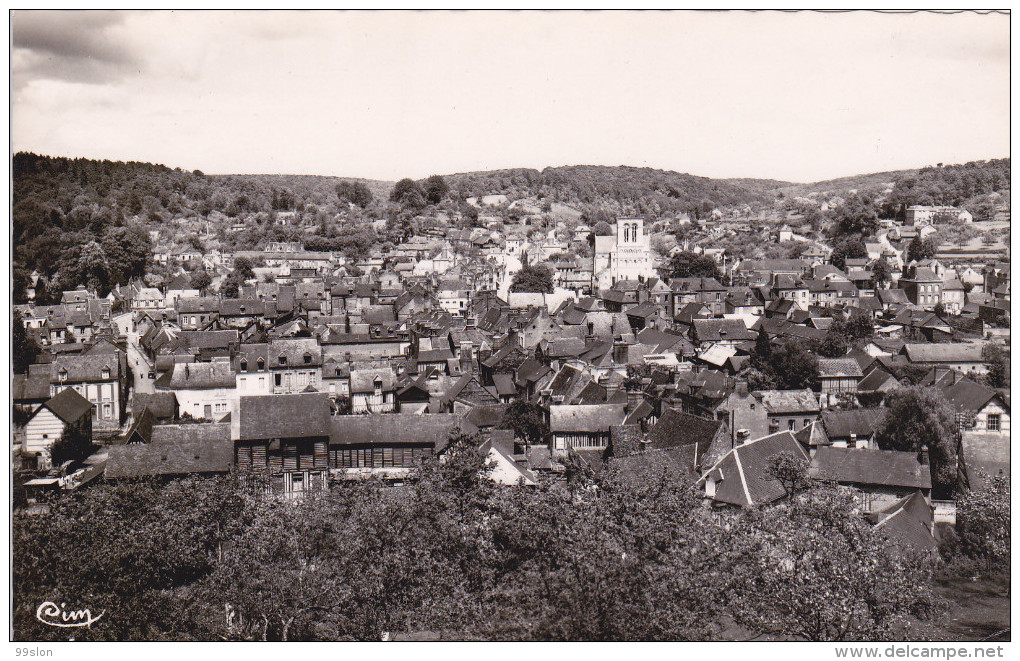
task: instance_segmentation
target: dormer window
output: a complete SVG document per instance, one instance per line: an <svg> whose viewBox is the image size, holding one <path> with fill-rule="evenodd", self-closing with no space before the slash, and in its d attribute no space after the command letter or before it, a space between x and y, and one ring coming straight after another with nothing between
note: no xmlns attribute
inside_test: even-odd
<svg viewBox="0 0 1020 661"><path fill-rule="evenodd" d="M309 352L305 352L303 357L305 365L310 364L311 364L312 360L312 356Z"/></svg>
<svg viewBox="0 0 1020 661"><path fill-rule="evenodd" d="M374 384L375 394L377 395L381 394L382 390L382 381L380 377L376 377L374 380Z"/></svg>
<svg viewBox="0 0 1020 661"><path fill-rule="evenodd" d="M257 363L257 367L260 372L264 369L265 363L264 359L260 358L258 358Z"/></svg>
<svg viewBox="0 0 1020 661"><path fill-rule="evenodd" d="M111 371L109 367L104 367L101 372L101 378L105 380L110 378L111 374Z"/></svg>
<svg viewBox="0 0 1020 661"><path fill-rule="evenodd" d="M62 368L59 372L58 374L60 381L66 381L67 379L67 370Z"/></svg>
<svg viewBox="0 0 1020 661"><path fill-rule="evenodd" d="M287 359L285 355L280 355L278 360L280 365L286 365L287 363Z"/></svg>
<svg viewBox="0 0 1020 661"><path fill-rule="evenodd" d="M248 365L246 360L242 359L239 364L241 372L247 372L248 368Z"/></svg>

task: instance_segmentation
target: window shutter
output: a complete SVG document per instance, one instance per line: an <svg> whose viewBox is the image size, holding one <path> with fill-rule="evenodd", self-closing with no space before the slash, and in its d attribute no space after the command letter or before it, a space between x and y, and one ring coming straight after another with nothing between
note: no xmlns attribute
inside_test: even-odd
<svg viewBox="0 0 1020 661"><path fill-rule="evenodd" d="M328 452L327 443L324 441L316 441L314 447L314 460L313 464L315 468L324 468L328 467Z"/></svg>

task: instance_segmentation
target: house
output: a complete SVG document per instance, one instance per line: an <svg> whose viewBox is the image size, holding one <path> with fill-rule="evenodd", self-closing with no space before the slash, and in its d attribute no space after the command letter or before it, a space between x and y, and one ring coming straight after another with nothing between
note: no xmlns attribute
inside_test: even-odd
<svg viewBox="0 0 1020 661"><path fill-rule="evenodd" d="M157 288L145 287L135 293L130 302L130 309L134 312L157 311L163 308L165 297Z"/></svg>
<svg viewBox="0 0 1020 661"><path fill-rule="evenodd" d="M325 488L328 482L329 466L329 442L331 434L329 397L323 393L309 393L240 397L238 434L234 447L235 461L239 471L268 479L268 485L273 492L294 495Z"/></svg>
<svg viewBox="0 0 1020 661"><path fill-rule="evenodd" d="M859 492L859 503L864 511L871 512L882 509L899 499L920 490L926 500L930 499L932 483L929 464L925 453L904 452L829 446L818 447L811 460L809 475L814 478L833 481L843 486L852 487Z"/></svg>
<svg viewBox="0 0 1020 661"><path fill-rule="evenodd" d="M985 477L1010 473L1010 405L1002 393L965 378L942 388L944 395L956 412L961 432L961 445L962 463L966 468L968 478L973 489L982 483Z"/></svg>
<svg viewBox="0 0 1020 661"><path fill-rule="evenodd" d="M461 425L461 416L457 414L413 414L396 413L383 415L364 415L334 416L330 421L329 457L330 467L347 475L376 474L386 477L405 477L424 460L442 451Z"/></svg>
<svg viewBox="0 0 1020 661"><path fill-rule="evenodd" d="M769 428L771 434L783 429L794 431L802 429L819 418L820 408L816 394L806 389L802 390L773 390L755 391L755 395L765 408L768 416Z"/></svg>
<svg viewBox="0 0 1020 661"><path fill-rule="evenodd" d="M851 393L856 392L858 383L864 375L858 362L852 358L819 358L818 363L821 391L828 394Z"/></svg>
<svg viewBox="0 0 1020 661"><path fill-rule="evenodd" d="M53 445L67 432L75 432L91 443L93 406L91 402L73 389L69 388L62 391L42 404L33 414L26 424L24 432L25 441L22 450L23 455L36 456L39 469L48 469L51 465L50 453Z"/></svg>
<svg viewBox="0 0 1020 661"><path fill-rule="evenodd" d="M539 483L536 475L527 467L518 463L513 456L512 432L509 447L493 438L487 439L477 450L479 456L484 457L487 465L486 477L496 483L505 486L535 486Z"/></svg>
<svg viewBox="0 0 1020 661"><path fill-rule="evenodd" d="M350 379L351 408L353 413L388 413L396 410L396 394L397 388L395 374L390 367L352 369Z"/></svg>
<svg viewBox="0 0 1020 661"><path fill-rule="evenodd" d="M238 394L236 387L236 377L230 362L225 360L218 360L207 363L175 363L172 369L161 375L153 382L157 392L173 392L179 404L181 415L187 415L193 418L219 422L227 415L236 410Z"/></svg>
<svg viewBox="0 0 1020 661"><path fill-rule="evenodd" d="M277 394L300 393L310 387L317 390L320 385L321 369L323 362L323 352L316 338L287 338L270 340L266 352L266 357L268 369L272 378L272 392Z"/></svg>
<svg viewBox="0 0 1020 661"><path fill-rule="evenodd" d="M982 357L982 343L908 343L901 348L900 355L906 356L910 363L929 366L947 367L965 373L983 374L987 372L987 367Z"/></svg>
<svg viewBox="0 0 1020 661"><path fill-rule="evenodd" d="M695 319L692 323L692 329L690 335L691 341L702 347L706 347L710 345L733 346L744 342L755 341L757 334L748 329L743 321L739 319Z"/></svg>
<svg viewBox="0 0 1020 661"><path fill-rule="evenodd" d="M105 426L119 426L125 417L124 405L126 397L126 370L125 361L122 354L101 354L99 355L62 355L55 357L50 366L50 395L54 396L66 388L72 388L91 402L94 408L93 422Z"/></svg>
<svg viewBox="0 0 1020 661"><path fill-rule="evenodd" d="M182 330L198 330L206 327L219 316L219 299L215 297L179 297L175 303L178 322Z"/></svg>
<svg viewBox="0 0 1020 661"><path fill-rule="evenodd" d="M918 552L937 555L938 543L934 536L934 508L924 497L923 493L919 490L900 499L885 507L867 515L867 519L873 524L875 529L882 531L893 545L909 552Z"/></svg>
<svg viewBox="0 0 1020 661"><path fill-rule="evenodd" d="M570 450L605 450L610 441L611 428L622 424L626 416L626 404L607 404L560 405L554 404L549 407L549 424L553 439L552 446L553 455L557 457L565 456Z"/></svg>
<svg viewBox="0 0 1020 661"><path fill-rule="evenodd" d="M131 395L130 406L132 417L136 417L144 410L150 410L157 423L173 422L179 418L179 404L173 392L161 392L148 394L135 392Z"/></svg>
<svg viewBox="0 0 1020 661"><path fill-rule="evenodd" d="M785 453L806 461L810 459L807 451L790 431L783 431L745 442L731 449L712 466L696 484L704 490L706 499L715 507L731 506L750 507L774 502L788 495L784 485L768 474L769 458Z"/></svg>
<svg viewBox="0 0 1020 661"><path fill-rule="evenodd" d="M231 359L231 364L236 377L236 388L238 396L268 395L274 393L274 377L269 368L269 343L241 343L237 348Z"/></svg>
<svg viewBox="0 0 1020 661"><path fill-rule="evenodd" d="M874 448L874 435L886 412L885 408L862 408L846 410L826 410L821 413L821 422L826 436L830 444L836 447L861 448Z"/></svg>
<svg viewBox="0 0 1020 661"><path fill-rule="evenodd" d="M898 282L899 287L903 290L910 303L929 309L940 303L943 285L942 279L929 267L915 267L911 276L907 277L901 277Z"/></svg>

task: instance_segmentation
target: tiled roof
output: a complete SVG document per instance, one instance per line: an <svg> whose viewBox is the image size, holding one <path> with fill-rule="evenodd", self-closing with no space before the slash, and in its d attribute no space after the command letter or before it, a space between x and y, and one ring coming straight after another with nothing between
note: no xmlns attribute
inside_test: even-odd
<svg viewBox="0 0 1020 661"><path fill-rule="evenodd" d="M622 423L625 417L625 404L598 404L594 405L550 405L550 431L555 432L609 432L611 427Z"/></svg>
<svg viewBox="0 0 1020 661"><path fill-rule="evenodd" d="M813 477L832 480L845 484L871 485L931 489L931 477L928 465L919 463L917 453L853 448L843 448L828 446L818 448L812 460L809 472Z"/></svg>
<svg viewBox="0 0 1020 661"><path fill-rule="evenodd" d="M230 363L226 361L211 362L175 363L172 370L160 376L154 383L155 387L170 390L232 388L236 387L236 377Z"/></svg>
<svg viewBox="0 0 1020 661"><path fill-rule="evenodd" d="M151 441L156 442L176 443L190 440L195 441L230 441L230 423L198 423L153 425L151 433Z"/></svg>
<svg viewBox="0 0 1020 661"><path fill-rule="evenodd" d="M437 451L444 448L453 432L460 427L463 417L459 414L399 414L390 414L333 416L330 422L330 445L339 445L376 444L380 445L397 444L427 444L433 446Z"/></svg>
<svg viewBox="0 0 1020 661"><path fill-rule="evenodd" d="M931 532L934 521L934 510L925 499L921 491L915 492L897 501L885 509L868 515L868 519L875 524L875 528L887 535L892 543L904 546L910 549L925 552L933 551L939 547Z"/></svg>
<svg viewBox="0 0 1020 661"><path fill-rule="evenodd" d="M328 394L323 393L300 394L240 397L240 436L242 440L250 440L280 438L306 438L330 435L330 407Z"/></svg>
<svg viewBox="0 0 1020 661"><path fill-rule="evenodd" d="M996 391L969 379L965 378L943 389L944 394L951 405L959 411L978 412L991 400L999 395Z"/></svg>
<svg viewBox="0 0 1020 661"><path fill-rule="evenodd" d="M854 358L819 358L818 363L819 375L823 378L837 378L841 377L854 378L861 378L863 375L859 363Z"/></svg>
<svg viewBox="0 0 1020 661"><path fill-rule="evenodd" d="M72 383L81 382L93 382L116 379L120 379L120 362L117 356L109 354L101 355L65 355L57 356L51 364L50 381L56 383L61 381L60 376L61 370L66 371L66 382ZM104 369L110 369L110 376L104 379L102 375Z"/></svg>
<svg viewBox="0 0 1020 661"><path fill-rule="evenodd" d="M825 431L829 438L846 439L853 435L862 439L872 436L886 414L886 408L863 408L862 409L840 410L827 410L822 412L821 417Z"/></svg>
<svg viewBox="0 0 1020 661"><path fill-rule="evenodd" d="M213 440L194 440L188 439L171 442L154 442L146 444L128 445L117 445L109 447L109 458L105 467L105 477L111 479L158 475L178 475L208 473L229 473L233 460L233 444L229 439ZM201 425L186 425L190 427L197 427Z"/></svg>

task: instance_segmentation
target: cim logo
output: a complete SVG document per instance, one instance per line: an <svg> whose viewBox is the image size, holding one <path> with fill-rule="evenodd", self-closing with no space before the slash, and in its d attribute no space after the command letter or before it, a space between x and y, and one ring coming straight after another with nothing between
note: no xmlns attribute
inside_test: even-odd
<svg viewBox="0 0 1020 661"><path fill-rule="evenodd" d="M65 628L78 627L89 627L105 614L105 610L94 617L89 609L66 611L66 603L62 602L59 606L53 602L46 601L37 608L36 615L37 620L49 626Z"/></svg>

